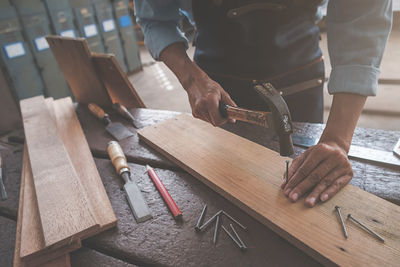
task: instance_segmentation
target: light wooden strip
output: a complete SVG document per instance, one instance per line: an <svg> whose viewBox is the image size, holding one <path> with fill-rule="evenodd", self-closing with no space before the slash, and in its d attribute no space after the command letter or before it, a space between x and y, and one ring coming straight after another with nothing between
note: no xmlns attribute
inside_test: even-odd
<svg viewBox="0 0 400 267"><path fill-rule="evenodd" d="M20 102L29 157L30 160L44 238L45 245L46 247L70 243L74 240L76 240L99 227L94 220L87 197L61 139L58 134L55 122L54 122L42 96L24 99Z"/></svg>
<svg viewBox="0 0 400 267"><path fill-rule="evenodd" d="M127 76L121 68L118 62L113 55L107 54L96 54L92 53L92 58L99 77L102 81L107 90L110 97L113 103L119 103L123 105L128 108L146 108L142 100L129 80Z"/></svg>
<svg viewBox="0 0 400 267"><path fill-rule="evenodd" d="M280 188L285 167L286 158L280 157L278 153L204 122L185 115L181 115L174 118L152 126L139 130L139 135L151 146L194 176L234 203L246 212L313 257L325 264L336 264L346 266L399 266L400 260L400 207L353 186L348 185L332 199L326 203L320 204L313 208L306 207L302 200L293 204L284 196ZM385 243L380 242L350 222L346 221L349 234L348 241L344 237L334 209L335 204L341 206L343 215L350 213L355 217L364 222L385 238Z"/></svg>
<svg viewBox="0 0 400 267"><path fill-rule="evenodd" d="M75 112L71 99L70 97L61 99L55 101L53 105L58 131L67 151L85 191L86 191L88 198L95 220L101 226L95 233L106 229L116 225L117 220L99 174L82 129Z"/></svg>
<svg viewBox="0 0 400 267"><path fill-rule="evenodd" d="M27 261L22 261L20 256L22 247L22 244L30 244L34 247L38 244L40 244L43 239L38 231L41 231L39 218L38 217L36 200L34 196L32 175L30 168L26 146L25 144L23 155L21 178L21 183L19 204L15 246L14 259L14 267L23 267L28 266L33 267L37 266L52 267L61 266L59 267L70 266L69 258L69 254L65 254L68 252L80 248L80 241L75 242L66 248L61 248L56 251L45 251L45 253ZM24 228L28 227L33 232L29 235L25 234L23 235ZM26 222L31 223L31 226Z"/></svg>

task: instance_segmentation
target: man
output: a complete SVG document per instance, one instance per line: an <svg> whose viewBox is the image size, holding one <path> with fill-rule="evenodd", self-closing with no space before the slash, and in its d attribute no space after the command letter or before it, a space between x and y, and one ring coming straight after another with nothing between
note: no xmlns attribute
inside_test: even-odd
<svg viewBox="0 0 400 267"><path fill-rule="evenodd" d="M324 70L321 51L319 47L319 30L315 24L319 17L319 10L322 0L251 1L239 0L135 0L136 15L144 33L146 45L155 59L163 61L174 73L187 92L194 117L210 122L216 127L228 122L218 111L219 101L226 104L259 110L266 108L252 89L253 80L270 82L277 88L300 84L305 81L317 81L324 78ZM327 35L332 68L328 85L329 93L334 95L332 105L326 126L318 144L294 159L289 170L289 182L282 184L283 193L295 203L300 197L305 196L305 204L312 207L320 201L327 201L351 180L353 172L347 156L353 133L367 97L376 95L380 63L391 27L392 13L390 0L331 0L328 5L327 14ZM317 84L312 88L308 88L301 92L284 97L294 121L322 122L322 84ZM182 18L183 11L194 16L197 32L194 62L186 55L187 41L176 26Z"/></svg>

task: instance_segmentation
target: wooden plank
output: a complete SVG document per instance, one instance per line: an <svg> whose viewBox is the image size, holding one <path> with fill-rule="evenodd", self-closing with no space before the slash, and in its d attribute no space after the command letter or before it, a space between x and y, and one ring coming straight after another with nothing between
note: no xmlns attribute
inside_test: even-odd
<svg viewBox="0 0 400 267"><path fill-rule="evenodd" d="M26 263L39 265L47 261L51 260L80 248L81 246L80 241L78 240L59 248L55 250L51 248L46 249L40 218L34 186L30 163L28 159L26 148L25 147L23 158L23 166L24 186L22 216L22 223L20 231L21 232L20 255L21 259Z"/></svg>
<svg viewBox="0 0 400 267"><path fill-rule="evenodd" d="M75 112L71 98L65 98L54 101L53 107L58 131L76 171L86 193L96 222L101 226L97 231L102 231L116 225L117 220L99 174L82 129Z"/></svg>
<svg viewBox="0 0 400 267"><path fill-rule="evenodd" d="M139 130L138 134L151 146L197 178L290 242L324 264L329 265L333 264L349 266L398 266L400 259L400 228L398 223L400 219L400 207L355 187L348 185L329 201L310 209L305 206L302 201L292 204L282 193L280 187L285 167L286 158L280 157L278 153L204 122L193 118L187 115L181 115L167 121ZM367 224L386 239L384 244L378 241L350 222L346 221L349 234L348 241L344 237L334 209L335 204L341 206L343 215L351 214Z"/></svg>
<svg viewBox="0 0 400 267"><path fill-rule="evenodd" d="M99 227L96 223L92 214L90 205L84 190L61 139L57 132L57 128L46 105L42 96L37 96L20 102L29 157L32 171L45 244L46 247L67 244L74 240L76 240Z"/></svg>
<svg viewBox="0 0 400 267"><path fill-rule="evenodd" d="M126 75L113 55L109 54L92 54L92 58L97 71L98 75L103 82L113 103L119 103L123 105L128 108L145 108L145 105Z"/></svg>
<svg viewBox="0 0 400 267"><path fill-rule="evenodd" d="M68 83L77 102L82 103L88 103L93 102L100 105L107 106L111 106L111 101L106 89L103 85L95 70L87 43L84 38L77 38L79 39L55 36L47 36L46 38L53 53Z"/></svg>
<svg viewBox="0 0 400 267"><path fill-rule="evenodd" d="M34 213L35 207L30 202L35 203L35 199L32 198L33 181L29 163L27 149L25 144L23 155L20 192L16 236L14 256L14 267L23 267L28 266L32 267L36 266L55 267L57 266L64 267L70 266L69 254L65 254L65 251L60 250L55 253L51 252L45 255L40 256L30 261L22 261L20 255L23 243L33 241L31 238L40 238L40 234L37 232L42 230L37 225L38 220L34 220L30 221L34 224L31 228L34 232L29 236L23 236L22 233L24 225L23 221L30 218L25 216L33 215L32 216L37 219L39 215ZM80 248L80 241L78 245L75 249ZM38 243L37 239L35 243Z"/></svg>

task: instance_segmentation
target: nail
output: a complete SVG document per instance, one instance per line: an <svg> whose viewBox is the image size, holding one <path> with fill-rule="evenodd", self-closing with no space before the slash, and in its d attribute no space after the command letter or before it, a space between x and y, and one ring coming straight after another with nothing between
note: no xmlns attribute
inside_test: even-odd
<svg viewBox="0 0 400 267"><path fill-rule="evenodd" d="M216 244L218 232L220 221L220 216L219 214L216 218L216 223L214 233L213 240L213 244Z"/></svg>
<svg viewBox="0 0 400 267"><path fill-rule="evenodd" d="M374 231L369 228L365 225L357 220L353 217L352 218L351 213L350 215L349 213L347 218L352 220L352 221L356 223L360 226L362 226L360 227L374 236L379 240L383 242L384 242L384 238L382 237Z"/></svg>
<svg viewBox="0 0 400 267"><path fill-rule="evenodd" d="M287 196L288 196L292 189L290 188L289 188L285 190L284 194Z"/></svg>
<svg viewBox="0 0 400 267"><path fill-rule="evenodd" d="M200 225L199 231L201 231L207 227L213 220L223 212L221 209L220 211L219 211L213 216L208 220L201 226Z"/></svg>
<svg viewBox="0 0 400 267"><path fill-rule="evenodd" d="M344 235L344 236L347 240L348 236L347 230L342 217L341 213L340 208L339 206L335 206L336 211L338 215L342 228Z"/></svg>
<svg viewBox="0 0 400 267"><path fill-rule="evenodd" d="M314 206L316 199L315 197L311 197L309 200L309 202L312 206L313 204Z"/></svg>
<svg viewBox="0 0 400 267"><path fill-rule="evenodd" d="M248 249L247 248L246 246L239 236L232 224L230 224L230 226L238 241L241 243L243 251L244 250Z"/></svg>
<svg viewBox="0 0 400 267"><path fill-rule="evenodd" d="M242 245L232 236L232 235L222 224L221 227L226 233L235 243L242 251L243 249Z"/></svg>
<svg viewBox="0 0 400 267"><path fill-rule="evenodd" d="M327 195L326 193L321 196L321 201L323 201L323 202L327 200L328 198L328 193Z"/></svg>
<svg viewBox="0 0 400 267"><path fill-rule="evenodd" d="M288 174L289 164L289 160L284 161L286 162L286 184L288 181L288 177L289 179Z"/></svg>
<svg viewBox="0 0 400 267"><path fill-rule="evenodd" d="M293 201L297 201L298 197L298 193L293 193L293 196L292 194L291 198Z"/></svg>
<svg viewBox="0 0 400 267"><path fill-rule="evenodd" d="M231 220L234 222L243 229L245 230L248 228L244 226L241 224L241 223L234 219L234 218L224 211L221 212Z"/></svg>
<svg viewBox="0 0 400 267"><path fill-rule="evenodd" d="M201 223L205 214L205 213L207 206L206 204L205 204L199 218L195 227L195 229L198 233L200 230Z"/></svg>

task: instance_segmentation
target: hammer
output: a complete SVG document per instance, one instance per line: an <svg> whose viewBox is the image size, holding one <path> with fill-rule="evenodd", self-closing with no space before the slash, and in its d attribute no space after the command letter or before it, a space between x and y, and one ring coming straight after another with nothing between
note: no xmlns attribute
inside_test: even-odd
<svg viewBox="0 0 400 267"><path fill-rule="evenodd" d="M255 84L253 88L267 105L272 112L255 111L237 107L233 107L222 103L219 106L220 113L225 117L242 121L272 129L277 134L279 139L280 153L281 156L289 156L293 154L293 145L291 135L293 131L291 117L286 103L279 92L269 83L263 83L259 84Z"/></svg>

